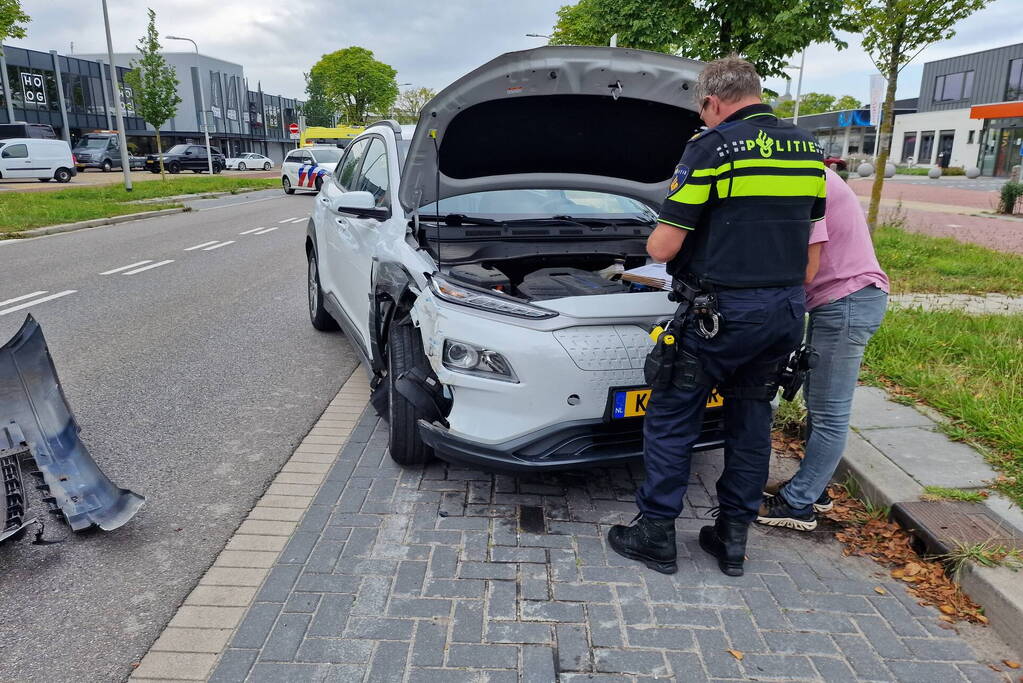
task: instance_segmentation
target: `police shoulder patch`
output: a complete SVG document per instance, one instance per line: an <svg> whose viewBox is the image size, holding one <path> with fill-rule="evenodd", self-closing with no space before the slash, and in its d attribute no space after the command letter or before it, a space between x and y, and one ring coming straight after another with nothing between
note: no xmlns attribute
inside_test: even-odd
<svg viewBox="0 0 1023 683"><path fill-rule="evenodd" d="M679 164L676 169L669 186L669 192L673 193L680 189L684 185L690 174L691 170L687 165Z"/></svg>

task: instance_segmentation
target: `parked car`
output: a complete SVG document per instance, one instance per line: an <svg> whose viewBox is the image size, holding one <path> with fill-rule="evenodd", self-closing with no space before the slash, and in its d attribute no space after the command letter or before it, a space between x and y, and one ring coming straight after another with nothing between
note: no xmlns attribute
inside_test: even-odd
<svg viewBox="0 0 1023 683"><path fill-rule="evenodd" d="M829 156L824 159L825 166L831 168L836 171L843 171L847 170L848 165L846 161L839 157Z"/></svg>
<svg viewBox="0 0 1023 683"><path fill-rule="evenodd" d="M22 122L21 121L5 124L0 124L0 139L21 138L57 139L54 129L49 124Z"/></svg>
<svg viewBox="0 0 1023 683"><path fill-rule="evenodd" d="M165 169L172 174L177 174L184 170L190 170L194 173L208 172L210 166L207 160L206 147L202 145L186 144L177 144L162 154ZM217 147L210 147L213 174L219 174L226 166L226 159ZM160 173L159 157L155 154L150 154L145 157L145 169L155 173Z"/></svg>
<svg viewBox="0 0 1023 683"><path fill-rule="evenodd" d="M235 169L240 171L260 169L265 171L271 169L274 165L272 159L257 153L244 153L236 157L226 158L226 169Z"/></svg>
<svg viewBox="0 0 1023 683"><path fill-rule="evenodd" d="M290 151L282 164L282 186L286 194L293 194L298 189L311 189L318 193L326 179L330 176L344 151L332 145L322 147L309 147Z"/></svg>
<svg viewBox="0 0 1023 683"><path fill-rule="evenodd" d="M34 138L13 138L0 141L0 177L7 179L28 179L35 178L45 183L54 179L62 183L68 183L77 173L74 157L69 146L65 141Z"/></svg>
<svg viewBox="0 0 1023 683"><path fill-rule="evenodd" d="M83 170L87 168L97 168L105 172L121 168L119 138L116 131L94 131L82 136L74 146L73 151L75 155L77 170Z"/></svg>
<svg viewBox="0 0 1023 683"><path fill-rule="evenodd" d="M652 342L648 331L677 310L665 292L635 287L610 279L618 263L630 269L648 263L645 245L684 144L701 125L692 87L703 64L664 54L614 48L558 46L502 55L447 87L425 106L415 132L389 121L373 124L351 142L333 174L324 177L307 229L309 315L314 329L343 329L372 376L373 403L389 420L389 455L403 466L422 463L433 457L495 469L542 470L610 465L642 455L642 420L649 394L642 367ZM698 450L721 445L721 398L712 396ZM622 121L629 121L630 136L620 135Z"/></svg>

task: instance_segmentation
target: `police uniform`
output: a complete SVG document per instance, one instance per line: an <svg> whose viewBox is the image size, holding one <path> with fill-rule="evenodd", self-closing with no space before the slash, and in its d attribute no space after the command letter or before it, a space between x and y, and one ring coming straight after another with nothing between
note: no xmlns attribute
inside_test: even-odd
<svg viewBox="0 0 1023 683"><path fill-rule="evenodd" d="M689 232L678 255L668 265L669 274L703 292L713 292L722 320L720 331L710 339L698 334L691 323L684 327L679 348L693 358L682 382L676 377L671 387L653 391L644 423L646 480L636 496L642 517L666 520L679 516L689 479L691 450L700 433L705 404L715 386L724 398L724 469L716 487L721 515L746 525L756 517L769 469L770 454L771 398L776 391L778 367L802 341L805 306L803 285L811 223L825 216L825 178L821 150L805 132L777 118L769 106L756 104L737 111L718 126L695 135L686 146L660 213L659 221Z"/></svg>

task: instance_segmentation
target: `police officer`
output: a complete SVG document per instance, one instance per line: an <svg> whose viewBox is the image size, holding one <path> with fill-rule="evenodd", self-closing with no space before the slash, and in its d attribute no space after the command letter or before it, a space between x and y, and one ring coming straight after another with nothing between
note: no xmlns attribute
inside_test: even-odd
<svg viewBox="0 0 1023 683"><path fill-rule="evenodd" d="M779 370L802 340L805 305L803 284L811 223L824 217L825 185L822 151L806 133L778 119L762 100L761 79L751 64L735 56L710 62L698 77L696 92L701 117L708 127L688 141L646 248L655 261L667 262L681 306L674 326L659 339L654 351L673 353L669 381L655 380L644 423L646 480L636 495L639 514L630 526L616 525L608 532L609 545L618 553L665 574L677 571L674 520L680 514L690 474L691 450L699 435L706 401L716 387L724 399L724 468L717 484L718 509L715 524L700 529L700 544L729 576L742 576L748 526L757 516L771 458L771 400L777 392Z"/></svg>

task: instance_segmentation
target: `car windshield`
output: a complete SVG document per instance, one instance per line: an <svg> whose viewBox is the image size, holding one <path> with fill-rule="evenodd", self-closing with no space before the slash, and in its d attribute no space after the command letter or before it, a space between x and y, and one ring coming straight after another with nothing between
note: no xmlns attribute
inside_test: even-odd
<svg viewBox="0 0 1023 683"><path fill-rule="evenodd" d="M640 202L626 197L600 192L581 190L501 190L473 193L444 199L437 203L427 204L420 209L420 215L448 215L455 214L499 220L538 219L553 217L631 219L650 221L654 218L653 212Z"/></svg>
<svg viewBox="0 0 1023 683"><path fill-rule="evenodd" d="M340 159L342 152L340 149L317 149L313 150L310 150L317 164L326 165L336 164Z"/></svg>
<svg viewBox="0 0 1023 683"><path fill-rule="evenodd" d="M174 146L167 150L166 150L165 154L183 154L190 146L186 144L180 144Z"/></svg>
<svg viewBox="0 0 1023 683"><path fill-rule="evenodd" d="M108 142L106 138L82 138L76 146L81 149L95 149L104 148Z"/></svg>

